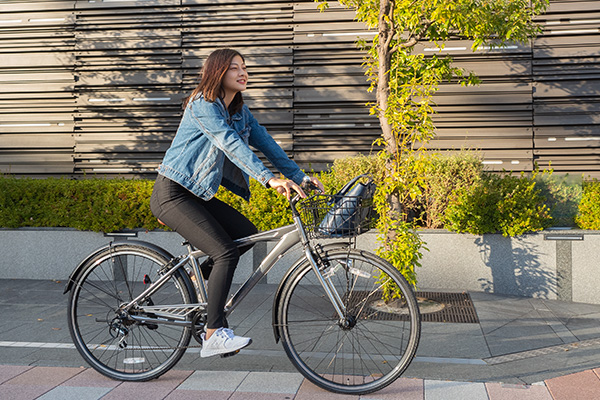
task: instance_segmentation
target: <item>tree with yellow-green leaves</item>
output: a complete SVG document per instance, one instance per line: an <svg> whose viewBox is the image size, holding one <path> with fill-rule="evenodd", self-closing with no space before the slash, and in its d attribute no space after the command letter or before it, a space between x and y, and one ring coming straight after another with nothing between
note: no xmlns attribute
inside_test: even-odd
<svg viewBox="0 0 600 400"><path fill-rule="evenodd" d="M432 43L441 50L448 41L455 39L471 39L473 52L483 46L500 47L516 42L529 42L541 29L533 19L546 10L549 0L339 0L340 4L356 11L356 19L378 32L370 43L361 43L366 52L365 58L366 74L371 85L369 90L376 92L376 102L371 105L371 114L378 116L382 131L381 137L375 142L383 148L380 155L386 159L386 173L378 179L380 185L375 201L380 218L378 224L381 246L379 253L397 267L411 283L416 284L415 266L419 265L422 243L400 206L405 200L419 196L423 183L419 178L419 173L422 145L433 138L435 130L431 117L433 113L433 97L442 81L453 81L462 85L478 84L479 80L473 73L454 66L451 56L439 54L425 55L416 51L418 43ZM315 0L322 11L328 7L328 0Z"/></svg>

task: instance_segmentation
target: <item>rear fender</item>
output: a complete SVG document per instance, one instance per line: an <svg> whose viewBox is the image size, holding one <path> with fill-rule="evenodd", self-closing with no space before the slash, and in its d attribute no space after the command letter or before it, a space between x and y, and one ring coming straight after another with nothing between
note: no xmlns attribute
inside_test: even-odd
<svg viewBox="0 0 600 400"><path fill-rule="evenodd" d="M160 247L148 242L137 240L126 240L128 241L111 242L99 248L93 252L78 265L73 271L69 277L63 294L68 293L81 273L85 265L92 259L102 252L112 248L117 248L123 245L137 245L149 248L169 260L175 258L168 252Z"/></svg>

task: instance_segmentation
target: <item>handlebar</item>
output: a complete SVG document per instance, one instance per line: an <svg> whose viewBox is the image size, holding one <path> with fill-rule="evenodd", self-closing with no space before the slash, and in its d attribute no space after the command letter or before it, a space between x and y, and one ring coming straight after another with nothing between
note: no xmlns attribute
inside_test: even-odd
<svg viewBox="0 0 600 400"><path fill-rule="evenodd" d="M302 189L306 191L308 190L321 192L320 188L310 180L303 180L302 184L300 185Z"/></svg>
<svg viewBox="0 0 600 400"><path fill-rule="evenodd" d="M305 192L308 191L314 191L321 192L320 188L311 181L309 180L303 180L303 181L300 186ZM296 204L300 201L301 197L297 192L295 195L288 200L293 213L295 216L299 215L298 211L296 208Z"/></svg>

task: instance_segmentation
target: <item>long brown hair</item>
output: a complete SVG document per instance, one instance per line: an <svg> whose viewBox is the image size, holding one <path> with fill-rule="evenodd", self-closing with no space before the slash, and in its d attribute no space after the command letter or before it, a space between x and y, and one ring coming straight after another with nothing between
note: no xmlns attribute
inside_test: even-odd
<svg viewBox="0 0 600 400"><path fill-rule="evenodd" d="M225 74L228 70L234 57L239 56L244 60L243 56L234 49L224 48L213 51L209 56L204 63L200 73L200 82L188 98L184 100L183 109L187 107L188 103L195 100L201 93L207 101L212 102L224 97L224 91L222 87L222 81ZM230 114L234 114L242 109L243 104L243 100L241 92L237 92L228 109Z"/></svg>

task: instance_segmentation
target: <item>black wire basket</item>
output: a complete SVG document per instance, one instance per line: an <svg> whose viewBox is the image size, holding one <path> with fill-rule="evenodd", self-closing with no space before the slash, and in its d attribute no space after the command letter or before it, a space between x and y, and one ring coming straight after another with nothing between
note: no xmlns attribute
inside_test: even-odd
<svg viewBox="0 0 600 400"><path fill-rule="evenodd" d="M322 194L316 194L302 201L298 208L301 219L310 238L347 237L354 237L371 229L374 225L374 220L373 201L372 197L328 195Z"/></svg>

